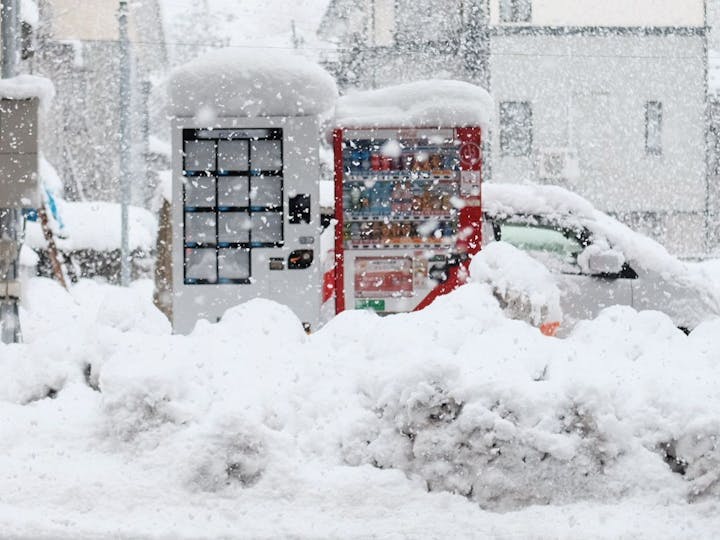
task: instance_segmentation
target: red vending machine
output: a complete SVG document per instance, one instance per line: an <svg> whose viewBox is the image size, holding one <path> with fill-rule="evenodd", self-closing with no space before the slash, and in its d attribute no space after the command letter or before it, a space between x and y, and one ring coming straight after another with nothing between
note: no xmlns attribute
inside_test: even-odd
<svg viewBox="0 0 720 540"><path fill-rule="evenodd" d="M439 296L457 288L467 280L469 260L481 247L481 176L482 160L480 127L456 128L380 128L336 129L333 134L335 173L335 301L336 313L349 309L371 309L383 314L406 312L422 309Z"/></svg>

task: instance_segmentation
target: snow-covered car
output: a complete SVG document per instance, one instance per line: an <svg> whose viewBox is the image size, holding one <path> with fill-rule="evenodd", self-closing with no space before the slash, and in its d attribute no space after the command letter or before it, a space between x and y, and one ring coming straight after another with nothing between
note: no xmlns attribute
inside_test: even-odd
<svg viewBox="0 0 720 540"><path fill-rule="evenodd" d="M555 186L488 184L483 186L484 242L504 241L526 252L546 265L556 278L561 294L564 329L570 328L579 320L595 318L603 308L613 305L627 305L639 310L655 310L665 312L679 328L689 332L703 321L720 315L720 293L701 267L684 263L668 253L663 246L596 209L585 199L565 189Z"/></svg>

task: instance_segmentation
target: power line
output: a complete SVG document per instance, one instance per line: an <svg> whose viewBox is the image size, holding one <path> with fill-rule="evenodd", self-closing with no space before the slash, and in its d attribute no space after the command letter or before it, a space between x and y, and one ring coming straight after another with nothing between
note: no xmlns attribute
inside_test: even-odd
<svg viewBox="0 0 720 540"><path fill-rule="evenodd" d="M334 52L384 52L383 48L367 47L312 47L304 46L298 49L290 45L286 46L270 45L233 45L221 43L191 43L164 41L132 40L130 45L169 46L205 48L223 48L257 50L300 50ZM696 59L697 56L684 55L660 54L643 55L613 54L591 54L534 52L530 53L518 52L504 52L500 53L490 53L490 56L501 57L538 57L561 58L599 58L648 59ZM45 41L57 43L79 42L88 43L121 43L116 39L74 39L54 39ZM406 54L413 54L436 51L419 49L404 49L400 48L395 51ZM713 58L720 58L720 55L712 55ZM428 47L432 47L431 43Z"/></svg>

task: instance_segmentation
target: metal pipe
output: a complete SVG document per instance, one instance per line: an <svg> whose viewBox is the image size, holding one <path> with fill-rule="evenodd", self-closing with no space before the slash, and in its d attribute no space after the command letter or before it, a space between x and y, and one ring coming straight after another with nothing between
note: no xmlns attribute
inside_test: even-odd
<svg viewBox="0 0 720 540"><path fill-rule="evenodd" d="M0 243L3 247L0 254L0 338L3 343L16 343L21 341L21 336L18 301L19 291L12 290L17 282L21 241L22 217L20 211L15 208L2 208L0 212ZM1 70L2 78L10 78L16 75L19 18L18 9L18 0L2 0L0 11L0 28L2 49L1 62Z"/></svg>
<svg viewBox="0 0 720 540"><path fill-rule="evenodd" d="M2 0L2 5L0 11L0 28L2 44L2 78L10 78L16 75L17 52L18 32L17 34L18 24L18 0Z"/></svg>
<svg viewBox="0 0 720 540"><path fill-rule="evenodd" d="M130 202L131 191L130 176L130 77L130 48L128 36L128 8L126 0L119 0L119 34L120 56L120 179L121 201L121 270L120 281L122 286L129 286L131 275L130 269L131 265L129 243L129 230L128 209Z"/></svg>

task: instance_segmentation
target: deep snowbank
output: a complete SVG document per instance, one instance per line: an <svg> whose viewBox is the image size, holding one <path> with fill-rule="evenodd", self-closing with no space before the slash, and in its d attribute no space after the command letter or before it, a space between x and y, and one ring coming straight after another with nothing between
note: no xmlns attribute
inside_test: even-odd
<svg viewBox="0 0 720 540"><path fill-rule="evenodd" d="M580 324L567 340L546 338L530 325L505 318L488 285L469 284L419 313L382 318L367 312L347 312L308 337L288 308L260 299L230 310L219 325L202 324L189 336L171 336L166 321L150 306L147 282L127 291L83 281L68 295L48 280L34 280L29 288L27 310L23 315L27 344L0 348L0 483L5 487L0 512L0 529L19 536L93 538L107 536L189 538L294 536L320 538L363 536L458 538L483 536L558 537L712 537L720 522L715 510L720 494L720 396L717 392L720 320L706 323L687 338L663 314L612 307L594 321ZM486 510L516 510L509 517Z"/></svg>

